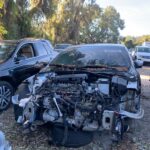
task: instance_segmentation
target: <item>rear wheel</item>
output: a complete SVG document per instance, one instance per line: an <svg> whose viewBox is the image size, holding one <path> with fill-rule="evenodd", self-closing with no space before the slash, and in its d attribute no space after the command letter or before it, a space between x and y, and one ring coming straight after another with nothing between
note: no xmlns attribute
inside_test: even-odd
<svg viewBox="0 0 150 150"><path fill-rule="evenodd" d="M14 90L11 84L5 81L0 81L0 111L2 111L8 109L9 105L10 107L11 102L11 98L13 94Z"/></svg>

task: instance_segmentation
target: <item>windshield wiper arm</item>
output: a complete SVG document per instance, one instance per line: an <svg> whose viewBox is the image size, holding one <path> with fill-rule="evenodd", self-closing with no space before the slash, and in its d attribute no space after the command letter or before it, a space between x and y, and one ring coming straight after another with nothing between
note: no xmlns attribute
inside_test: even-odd
<svg viewBox="0 0 150 150"><path fill-rule="evenodd" d="M59 64L49 64L49 66L59 67L62 68L67 67L65 68L69 68L72 69L77 67L75 65L71 65Z"/></svg>
<svg viewBox="0 0 150 150"><path fill-rule="evenodd" d="M98 69L98 68L102 69L106 69L114 71L118 71L118 69L114 67L112 67L105 65L87 65L83 66L73 65L59 64L49 64L49 66L52 66L65 69L65 68L70 69L81 70L79 69L84 70L89 68L90 70L90 68L93 69Z"/></svg>
<svg viewBox="0 0 150 150"><path fill-rule="evenodd" d="M80 69L93 68L102 68L106 69L117 70L115 67L111 67L106 65L85 65L87 66L76 67Z"/></svg>

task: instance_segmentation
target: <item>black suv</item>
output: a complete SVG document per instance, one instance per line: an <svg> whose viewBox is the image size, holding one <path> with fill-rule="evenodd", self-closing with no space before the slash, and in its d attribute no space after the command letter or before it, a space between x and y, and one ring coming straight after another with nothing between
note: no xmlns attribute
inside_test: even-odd
<svg viewBox="0 0 150 150"><path fill-rule="evenodd" d="M18 41L17 41L8 40L0 41L0 111L8 108L9 105L11 100L11 97L13 93L19 84L25 79L37 73L39 70L38 64L45 63L46 63L52 60L57 54L58 53L53 50L53 48L51 44L48 40L40 39L22 39Z"/></svg>

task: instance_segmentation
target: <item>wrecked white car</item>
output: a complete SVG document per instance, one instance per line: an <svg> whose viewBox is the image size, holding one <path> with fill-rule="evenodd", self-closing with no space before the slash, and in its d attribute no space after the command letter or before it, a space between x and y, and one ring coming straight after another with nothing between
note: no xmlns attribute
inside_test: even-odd
<svg viewBox="0 0 150 150"><path fill-rule="evenodd" d="M17 93L13 96L12 101L14 105L14 111L16 122L23 124L24 130L33 131L38 126L39 122L49 124L49 129L51 132L51 142L57 145L61 145L69 147L78 147L89 143L92 139L92 135L96 131L108 130L112 132L113 139L117 141L121 140L125 131L127 130L128 126L124 122L124 118L138 119L142 118L144 113L140 103L141 85L140 76L135 68L141 67L141 65L137 60L134 64L131 59L126 48L122 45L116 44L89 44L87 45L81 45L69 47L67 50L61 53L53 60L51 64L41 70L40 73L30 78L20 86Z"/></svg>

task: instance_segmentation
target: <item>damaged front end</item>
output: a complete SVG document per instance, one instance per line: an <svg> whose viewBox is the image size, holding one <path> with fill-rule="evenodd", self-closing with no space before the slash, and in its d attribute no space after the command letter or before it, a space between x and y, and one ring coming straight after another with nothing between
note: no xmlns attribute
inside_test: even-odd
<svg viewBox="0 0 150 150"><path fill-rule="evenodd" d="M140 77L133 64L125 47L120 45L106 44L94 44L92 45L84 45L74 46L59 54L50 65L43 69L39 74L28 79L28 84L26 84L28 91L24 97L21 96L25 90L19 91L17 95L13 97L13 102L15 109L15 117L18 123L23 124L25 130L33 131L39 123L44 124L50 124L51 136L51 140L53 144L71 147L78 147L89 143L92 139L92 133L99 131L107 130L111 132L114 140L117 141L121 140L124 132L129 128L124 122L125 118L138 119L143 118L144 111L141 107L140 97L141 89Z"/></svg>
<svg viewBox="0 0 150 150"><path fill-rule="evenodd" d="M123 77L119 75L111 75L113 74L106 75L100 74L86 73L80 71L80 72L72 74L45 73L44 78L40 78L34 77L34 82L33 80L31 89L31 81L28 86L30 93L28 97L19 100L17 95L13 96L12 100L14 104L21 108L22 112L19 116L18 114L17 122L23 124L24 128L33 131L35 128L36 122L40 120L43 123L49 123L55 126L59 126L63 127L64 131L69 132L64 128L75 130L73 131L91 132L98 131L107 130L111 131L116 140L121 140L124 132L124 126L123 122L126 117L134 119L139 119L143 117L144 112L140 104L140 93L137 81L131 81L127 78ZM65 146L65 141L64 144L60 143ZM64 140L62 136L62 141Z"/></svg>

